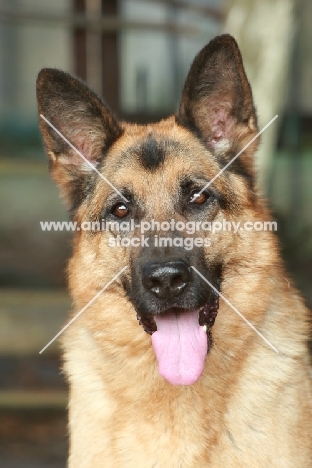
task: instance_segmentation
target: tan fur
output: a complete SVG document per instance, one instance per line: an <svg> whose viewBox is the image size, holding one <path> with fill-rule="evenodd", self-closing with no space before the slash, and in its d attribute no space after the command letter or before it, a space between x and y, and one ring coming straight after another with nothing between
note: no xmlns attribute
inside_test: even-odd
<svg viewBox="0 0 312 468"><path fill-rule="evenodd" d="M298 294L287 278L279 255L276 237L270 231L230 231L214 233L197 232L196 236L211 237L211 247L204 250L205 261L208 266L222 258L223 266L221 293L280 351L276 353L221 299L217 319L212 329L213 345L206 358L203 374L195 384L188 386L173 386L159 375L150 337L139 324L134 306L124 289L123 280L132 281L130 264L135 263L140 253L139 249L108 247L109 232L92 233L80 231L75 234L73 255L69 265L69 286L74 305L72 318L126 265L126 271L86 309L63 334L64 370L70 384L69 411L70 454L68 468L195 468L308 468L312 466L312 414L310 369L307 345L309 331L308 312ZM179 119L172 117L158 123L143 126L121 123L113 144L108 149L99 169L117 188L128 187L144 205L144 219L167 220L173 218L177 221L185 218L175 209L180 177L201 172L209 181L219 172L219 153L224 154L227 143L236 150L244 146L257 132L249 84L244 74L237 46L227 36L219 40L223 47L233 47L239 78L246 96L241 123L231 110L225 115L229 100L234 110L234 91L229 92L224 103L217 110L216 131L212 121L205 126L206 110L222 94L220 90L200 107L200 95L193 106L188 96L194 77L191 72L183 95ZM215 180L214 189L226 196L230 206L226 214L227 221L269 221L270 216L264 202L241 175L229 171ZM144 168L136 154L129 150L152 137L157 142L172 141L180 143L166 157L160 168L153 172ZM73 217L78 223L99 219L105 201L112 195L112 188L98 177L91 198L83 198ZM71 182L75 177L64 163L68 155L59 154L46 135L47 150L51 152L53 178L60 184L67 200L71 197ZM252 171L252 159L257 146L256 141L240 156L245 168ZM226 213L214 204L210 212L211 219L222 221ZM189 121L203 132L198 139L186 125ZM220 128L224 138L213 148L209 143L218 138ZM200 76L200 55L195 72ZM43 106L39 92L39 106ZM128 236L139 234L135 231Z"/></svg>
<svg viewBox="0 0 312 468"><path fill-rule="evenodd" d="M306 310L296 292L289 284L280 264L272 234L256 232L249 251L237 251L236 243L244 245L243 239L225 239L224 233L212 243L229 256L229 265L223 289L224 296L233 304L239 305L239 310L279 349L279 355L272 351L222 300L213 332L218 347L213 347L207 358L205 370L199 382L189 387L173 387L158 375L155 356L151 346L151 338L139 327L132 304L126 298L118 280L70 327L63 339L65 354L65 370L71 383L69 412L70 417L71 451L69 466L77 468L105 466L110 467L237 467L274 468L309 467L311 457L311 400L306 343L308 330ZM128 250L108 252L104 239L98 242L80 236L76 241L74 254L69 267L71 292L75 302L75 312L84 306L116 273L119 268L128 263ZM135 167L129 167L124 176L137 183L144 197L165 190L163 173L159 181L154 175L149 178ZM248 212L248 202L245 197L246 219L270 219L261 203L256 213ZM169 189L182 166L168 164L166 181ZM166 209L165 204L152 197L151 211L158 214ZM138 136L151 131L149 127L130 127L129 134ZM179 131L169 122L160 124L162 135ZM102 198L108 187L101 183L98 194ZM128 133L118 144L127 145ZM108 256L111 261L104 266L101 260ZM157 125L152 130L157 135ZM121 150L116 146L116 154Z"/></svg>

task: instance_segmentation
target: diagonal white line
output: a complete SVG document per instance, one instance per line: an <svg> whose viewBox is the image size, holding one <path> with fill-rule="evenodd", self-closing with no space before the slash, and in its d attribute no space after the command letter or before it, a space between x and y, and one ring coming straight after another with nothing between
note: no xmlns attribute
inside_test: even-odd
<svg viewBox="0 0 312 468"><path fill-rule="evenodd" d="M117 193L127 202L129 201L118 191L118 190L104 175L100 173L96 167L74 146L53 124L42 114L40 114L40 116L57 134L75 151L92 169Z"/></svg>
<svg viewBox="0 0 312 468"><path fill-rule="evenodd" d="M193 266L190 267L209 285L226 303L245 321L245 323L248 325L252 328L254 332L258 334L269 346L269 347L277 353L279 353L279 352L276 347L273 346L262 334L262 333L257 330L244 316L244 315L239 312L236 307L235 307L217 290L200 272Z"/></svg>
<svg viewBox="0 0 312 468"><path fill-rule="evenodd" d="M207 183L203 189L196 193L196 196L193 197L192 201L196 200L194 199L200 196L202 192L208 188L231 164L256 140L277 118L279 116L277 115L271 119L270 122L265 125L260 132L256 135L246 144L244 148L237 153L223 168Z"/></svg>
<svg viewBox="0 0 312 468"><path fill-rule="evenodd" d="M40 354L57 339L74 321L92 304L108 287L112 284L127 267L128 266L125 266L99 291L89 302L63 327L61 331L57 333L54 337L39 353Z"/></svg>

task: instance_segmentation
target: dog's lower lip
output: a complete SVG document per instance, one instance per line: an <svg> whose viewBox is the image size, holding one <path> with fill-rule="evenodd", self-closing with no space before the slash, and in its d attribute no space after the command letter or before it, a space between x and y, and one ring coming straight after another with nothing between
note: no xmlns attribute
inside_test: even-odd
<svg viewBox="0 0 312 468"><path fill-rule="evenodd" d="M147 333L151 335L156 331L157 331L157 328L156 323L153 316L142 316L138 314L137 315L137 319L145 331Z"/></svg>

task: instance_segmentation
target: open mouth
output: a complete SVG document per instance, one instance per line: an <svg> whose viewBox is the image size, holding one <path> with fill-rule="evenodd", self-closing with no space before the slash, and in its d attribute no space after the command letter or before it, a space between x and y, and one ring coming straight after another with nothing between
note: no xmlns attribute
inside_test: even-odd
<svg viewBox="0 0 312 468"><path fill-rule="evenodd" d="M202 326L208 337L211 328L214 324L218 312L219 304L219 297L214 295L212 299L206 304L198 309L194 309L194 313L197 313L199 326ZM154 316L147 317L149 316L142 317L141 315L137 314L137 318L142 326L145 332L151 335L157 331L157 327L156 322ZM174 312L178 315L183 313L190 309L176 308L175 307L161 312L163 316L165 314Z"/></svg>
<svg viewBox="0 0 312 468"><path fill-rule="evenodd" d="M152 343L157 360L159 373L170 383L174 385L190 385L196 382L202 374L204 367L205 358L211 347L211 336L210 331L215 321L217 315L219 304L219 297L213 293L208 302L204 305L196 309L186 309L174 307L168 309L158 314L149 317L137 315L139 322L147 333L152 335Z"/></svg>

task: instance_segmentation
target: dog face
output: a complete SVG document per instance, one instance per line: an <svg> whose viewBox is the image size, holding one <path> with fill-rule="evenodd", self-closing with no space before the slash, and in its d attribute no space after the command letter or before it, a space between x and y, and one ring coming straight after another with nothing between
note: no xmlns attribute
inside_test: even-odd
<svg viewBox="0 0 312 468"><path fill-rule="evenodd" d="M112 226L109 230L94 232L82 231L76 232L74 257L71 263L71 289L74 296L77 290L83 291L86 284L103 285L123 267L128 266L118 285L118 295L123 291L131 305L133 315L138 318L137 333L150 334L161 374L172 384L192 384L199 378L203 370L205 358L214 338L211 328L214 323L218 309L218 292L222 287L225 274L235 255L235 262L244 261L249 250L255 249L255 240L243 233L236 237L232 232L218 232L212 237L203 227L203 223L223 220L256 219L262 209L254 193L253 154L257 145L256 141L222 173L223 168L257 134L257 122L250 87L244 71L241 56L236 43L230 36L225 35L212 40L195 58L185 84L179 109L176 115L155 124L141 126L118 122L103 102L79 80L61 71L46 68L40 72L37 83L39 111L68 141L61 136L41 118L40 124L50 162L51 175L59 186L73 218L79 225L84 222L97 223L104 221ZM161 228L147 233L143 240L141 227L153 222ZM182 232L178 229L179 223L197 227L194 232ZM121 247L116 247L116 242L128 239ZM197 274L196 270L202 273L207 282ZM79 152L69 145L68 140Z"/></svg>

